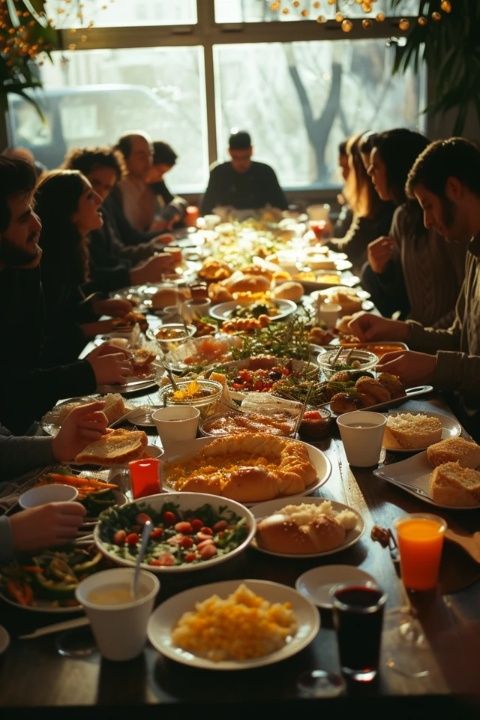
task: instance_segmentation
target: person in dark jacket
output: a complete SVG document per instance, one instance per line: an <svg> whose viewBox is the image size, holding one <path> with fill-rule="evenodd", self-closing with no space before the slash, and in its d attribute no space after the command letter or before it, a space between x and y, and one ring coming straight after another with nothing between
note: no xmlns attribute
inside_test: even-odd
<svg viewBox="0 0 480 720"><path fill-rule="evenodd" d="M287 200L274 171L269 165L252 160L253 149L249 133L245 131L238 131L231 134L229 140L229 153L231 160L214 166L211 170L207 189L201 203L201 211L203 215L211 213L215 207L224 206L239 209L259 209L268 205L285 211L288 206Z"/></svg>

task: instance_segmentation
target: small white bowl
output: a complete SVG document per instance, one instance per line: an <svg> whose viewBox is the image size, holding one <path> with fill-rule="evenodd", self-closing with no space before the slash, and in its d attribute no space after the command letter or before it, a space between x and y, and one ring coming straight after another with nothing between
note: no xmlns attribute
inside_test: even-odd
<svg viewBox="0 0 480 720"><path fill-rule="evenodd" d="M51 502L70 501L74 501L78 495L78 490L72 486L64 484L50 484L46 485L42 485L32 488L20 495L18 502L23 509L31 508Z"/></svg>

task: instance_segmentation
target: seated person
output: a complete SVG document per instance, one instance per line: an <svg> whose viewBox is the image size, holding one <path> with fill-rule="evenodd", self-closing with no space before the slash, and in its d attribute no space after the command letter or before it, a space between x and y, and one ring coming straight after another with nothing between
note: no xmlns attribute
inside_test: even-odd
<svg viewBox="0 0 480 720"><path fill-rule="evenodd" d="M441 390L453 392L456 410L462 422L476 439L480 439L480 345L480 308L478 292L480 281L480 148L463 138L452 138L445 141L437 141L431 144L419 155L409 173L406 187L407 195L417 200L422 208L424 225L455 244L462 244L470 237L466 254L465 279L458 297L454 322L448 329L426 328L416 321L396 321L360 312L349 324L350 331L362 341L397 340L407 343L411 350L385 354L377 369L398 375L406 387L429 383Z"/></svg>
<svg viewBox="0 0 480 720"><path fill-rule="evenodd" d="M340 211L333 227L333 237L344 237L353 220L353 212L342 192L337 195L337 199L340 205ZM347 141L345 140L340 143L338 147L338 166L340 170L343 181L346 183L350 172L349 160L347 150Z"/></svg>
<svg viewBox="0 0 480 720"><path fill-rule="evenodd" d="M240 209L255 209L262 208L268 205L283 210L288 207L287 200L274 171L269 165L252 160L253 149L249 133L242 131L236 131L231 134L229 140L229 153L231 161L215 165L211 170L207 189L201 203L201 213L205 215L213 212L215 207L224 206Z"/></svg>
<svg viewBox="0 0 480 720"><path fill-rule="evenodd" d="M152 282L159 282L162 278L162 274L173 269L173 261L169 253L160 253L158 243L156 239L136 245L124 244L121 240L121 234L114 214L105 202L121 177L121 166L116 154L108 148L77 148L69 153L65 159L63 168L79 171L88 179L96 193L100 196L102 203L100 210L104 225L89 232L88 241L90 263L88 288L93 291L99 290L106 292L129 286Z"/></svg>
<svg viewBox="0 0 480 720"><path fill-rule="evenodd" d="M0 316L4 337L0 352L0 423L16 434L27 434L33 422L37 420L60 399L96 392L97 385L123 382L132 372L132 366L127 354L118 348L107 344L97 347L83 359L64 365L48 365L44 355L45 331L45 309L40 274L41 251L39 244L41 225L38 217L32 209L35 174L33 167L24 161L0 157Z"/></svg>
<svg viewBox="0 0 480 720"><path fill-rule="evenodd" d="M167 187L164 180L164 176L176 163L177 155L171 147L166 142L158 141L152 142L153 152L153 158L152 165L146 179L147 184L156 197L157 207L154 219L150 229L154 230L160 220L160 228L167 222L170 228L176 226L182 222L188 202L186 199L179 196L173 196Z"/></svg>
<svg viewBox="0 0 480 720"><path fill-rule="evenodd" d="M345 252L352 263L354 273L359 273L367 258L367 247L369 242L389 231L394 207L389 203L381 201L378 197L363 164L359 149L359 144L363 135L357 134L348 139L346 147L349 165L349 171L343 192L345 198L353 212L353 218L351 224L343 238L332 238L329 244L335 250Z"/></svg>
<svg viewBox="0 0 480 720"><path fill-rule="evenodd" d="M88 444L97 440L107 429L107 418L101 410L105 403L98 401L73 409L65 419L56 437L14 437L4 428L0 426L0 464L5 474L3 480L10 476L16 476L33 469L43 467L56 462L62 463L70 461ZM56 502L25 510L9 516L0 517L0 562L9 562L13 557L15 552L29 552L62 544L75 539L79 527L83 521L87 510L78 502Z"/></svg>
<svg viewBox="0 0 480 720"><path fill-rule="evenodd" d="M409 171L418 155L428 144L428 139L419 133L406 129L395 129L378 134L373 142L370 158L369 172L377 192L382 200L394 202L396 208L389 233L373 241L368 248L368 265L363 269L362 286L371 293L372 300L381 313L388 316L398 309L402 310L401 314L428 326L449 327L453 321L455 304L464 276L466 242L455 245L438 236L434 229L425 229L422 222L421 209L416 201L407 199L405 192L405 184ZM406 295L405 312L399 302L404 287Z"/></svg>

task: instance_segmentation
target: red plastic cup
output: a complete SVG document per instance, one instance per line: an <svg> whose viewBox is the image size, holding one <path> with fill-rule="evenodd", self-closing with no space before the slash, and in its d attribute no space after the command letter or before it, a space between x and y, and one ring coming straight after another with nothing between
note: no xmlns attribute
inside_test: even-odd
<svg viewBox="0 0 480 720"><path fill-rule="evenodd" d="M145 458L129 462L129 471L131 483L132 494L135 499L159 493L162 490L160 472L160 460L156 458Z"/></svg>

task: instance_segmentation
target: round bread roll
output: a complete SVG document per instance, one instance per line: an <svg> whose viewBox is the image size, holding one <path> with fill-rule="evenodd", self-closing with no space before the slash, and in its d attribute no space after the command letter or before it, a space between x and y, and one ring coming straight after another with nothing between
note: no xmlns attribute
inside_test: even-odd
<svg viewBox="0 0 480 720"><path fill-rule="evenodd" d="M367 377L361 377L356 381L355 386L358 391L372 397L374 402L370 404L375 404L389 401L391 397L389 390L373 378Z"/></svg>
<svg viewBox="0 0 480 720"><path fill-rule="evenodd" d="M233 282L228 284L228 288L231 293L245 292L254 293L263 293L269 291L270 287L270 280L260 275L246 275Z"/></svg>
<svg viewBox="0 0 480 720"><path fill-rule="evenodd" d="M294 281L289 281L281 284L274 288L272 292L272 296L277 299L285 299L295 301L295 302L301 299L304 294L304 289L302 284Z"/></svg>
<svg viewBox="0 0 480 720"><path fill-rule="evenodd" d="M340 546L344 542L346 534L345 530L337 520L330 518L325 515L318 518L306 525L299 525L281 513L277 513L261 520L257 525L256 540L259 547L274 552L285 554L317 554L321 552L326 552Z"/></svg>
<svg viewBox="0 0 480 720"><path fill-rule="evenodd" d="M256 276L262 276L266 278L271 281L273 277L273 272L267 268L261 267L260 265L252 264L244 266L240 269L245 275Z"/></svg>

